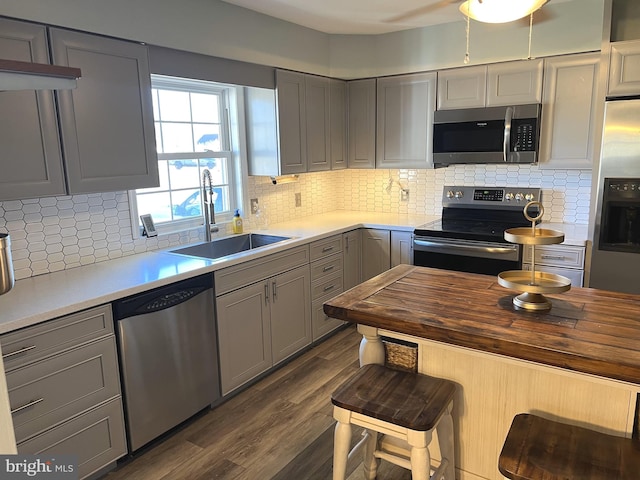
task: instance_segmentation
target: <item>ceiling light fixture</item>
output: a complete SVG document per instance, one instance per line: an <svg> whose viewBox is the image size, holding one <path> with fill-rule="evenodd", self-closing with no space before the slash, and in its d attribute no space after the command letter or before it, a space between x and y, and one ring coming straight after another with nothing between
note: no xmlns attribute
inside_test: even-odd
<svg viewBox="0 0 640 480"><path fill-rule="evenodd" d="M494 23L504 23L513 21L527 16L537 10L550 0L466 0L459 8L464 15L479 22Z"/></svg>

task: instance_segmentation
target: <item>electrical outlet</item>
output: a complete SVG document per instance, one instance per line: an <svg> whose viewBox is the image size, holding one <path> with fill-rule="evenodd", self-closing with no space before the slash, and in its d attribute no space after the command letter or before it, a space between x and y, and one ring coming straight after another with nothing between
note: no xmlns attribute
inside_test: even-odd
<svg viewBox="0 0 640 480"><path fill-rule="evenodd" d="M401 189L401 196L400 200L403 202L407 202L409 199L409 189Z"/></svg>
<svg viewBox="0 0 640 480"><path fill-rule="evenodd" d="M250 199L251 211L252 214L254 214L258 213L259 209L259 205L257 197L252 199Z"/></svg>
<svg viewBox="0 0 640 480"><path fill-rule="evenodd" d="M295 206L297 207L301 207L301 193L295 193Z"/></svg>

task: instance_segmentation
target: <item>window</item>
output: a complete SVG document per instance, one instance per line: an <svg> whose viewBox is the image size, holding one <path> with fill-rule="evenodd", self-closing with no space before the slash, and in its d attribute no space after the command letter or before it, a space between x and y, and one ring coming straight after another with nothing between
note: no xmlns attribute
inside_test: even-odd
<svg viewBox="0 0 640 480"><path fill-rule="evenodd" d="M152 88L155 131L159 165L160 187L139 189L131 193L133 218L139 222L139 214L151 214L159 231L175 231L195 227L202 224L202 214L200 185L203 171L209 168L213 182L216 222L229 221L241 197L236 179L240 177L232 147L229 115L234 88L216 83L152 75Z"/></svg>

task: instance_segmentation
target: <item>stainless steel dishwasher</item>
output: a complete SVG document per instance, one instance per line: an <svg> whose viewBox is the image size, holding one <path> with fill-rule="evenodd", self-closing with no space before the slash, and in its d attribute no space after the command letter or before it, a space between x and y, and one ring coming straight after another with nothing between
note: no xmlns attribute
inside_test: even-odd
<svg viewBox="0 0 640 480"><path fill-rule="evenodd" d="M215 402L220 396L217 346L212 275L203 275L125 298L113 303L120 359L129 451L133 452L157 437Z"/></svg>

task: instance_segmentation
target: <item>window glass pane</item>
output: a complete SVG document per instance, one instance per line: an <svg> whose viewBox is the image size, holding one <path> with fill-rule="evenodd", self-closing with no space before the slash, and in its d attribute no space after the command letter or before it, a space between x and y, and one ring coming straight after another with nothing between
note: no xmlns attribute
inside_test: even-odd
<svg viewBox="0 0 640 480"><path fill-rule="evenodd" d="M170 179L171 189L180 189L198 187L200 183L200 175L197 161L192 159L184 160L174 160L170 161L169 175Z"/></svg>
<svg viewBox="0 0 640 480"><path fill-rule="evenodd" d="M214 187L214 192L218 194L214 205L216 212L225 212L231 210L229 198L229 186L221 186L219 187Z"/></svg>
<svg viewBox="0 0 640 480"><path fill-rule="evenodd" d="M196 151L221 151L222 149L220 138L220 125L204 124L194 124L193 127L194 139L196 139Z"/></svg>
<svg viewBox="0 0 640 480"><path fill-rule="evenodd" d="M191 116L189 98L189 93L185 92L169 90L158 90L159 102L159 119L162 121L187 122L191 122Z"/></svg>
<svg viewBox="0 0 640 480"><path fill-rule="evenodd" d="M225 184L227 183L227 179L224 173L225 170L224 165L227 159L217 158L214 166L210 170L212 178L212 182L214 185Z"/></svg>
<svg viewBox="0 0 640 480"><path fill-rule="evenodd" d="M193 152L193 142L190 124L168 123L162 123L161 127L163 142L163 150L165 153L178 152Z"/></svg>
<svg viewBox="0 0 640 480"><path fill-rule="evenodd" d="M169 192L157 192L159 193L139 194L137 196L138 210L139 215L146 214L151 214L155 222L158 223L166 222L171 220L171 201Z"/></svg>
<svg viewBox="0 0 640 480"><path fill-rule="evenodd" d="M212 158L207 158L199 160L201 170L202 169L206 168L210 170L214 169L217 163L218 162L223 160Z"/></svg>
<svg viewBox="0 0 640 480"><path fill-rule="evenodd" d="M159 122L154 122L155 132L155 136L157 153L164 153L163 144L162 140L161 127Z"/></svg>
<svg viewBox="0 0 640 480"><path fill-rule="evenodd" d="M191 93L192 121L197 122L216 123L220 123L218 103L219 99L218 95Z"/></svg>
<svg viewBox="0 0 640 480"><path fill-rule="evenodd" d="M202 215L200 192L199 188L194 190L181 190L173 192L173 212L175 220L176 219L198 217Z"/></svg>

